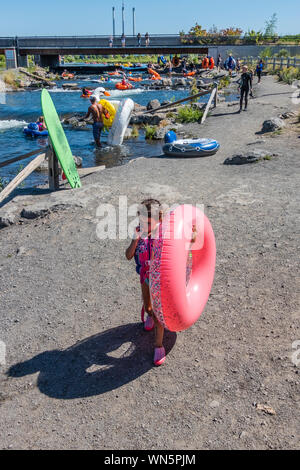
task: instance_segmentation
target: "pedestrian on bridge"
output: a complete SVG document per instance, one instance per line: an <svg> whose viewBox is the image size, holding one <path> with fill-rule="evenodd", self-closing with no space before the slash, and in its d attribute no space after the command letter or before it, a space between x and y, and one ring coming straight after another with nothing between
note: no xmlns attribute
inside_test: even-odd
<svg viewBox="0 0 300 470"><path fill-rule="evenodd" d="M145 43L146 47L148 47L150 42L150 39L148 31L145 35Z"/></svg>
<svg viewBox="0 0 300 470"><path fill-rule="evenodd" d="M125 49L126 40L124 32L121 37L121 43L122 47L124 47Z"/></svg>
<svg viewBox="0 0 300 470"><path fill-rule="evenodd" d="M139 32L137 36L138 42L138 47L141 47L141 35Z"/></svg>

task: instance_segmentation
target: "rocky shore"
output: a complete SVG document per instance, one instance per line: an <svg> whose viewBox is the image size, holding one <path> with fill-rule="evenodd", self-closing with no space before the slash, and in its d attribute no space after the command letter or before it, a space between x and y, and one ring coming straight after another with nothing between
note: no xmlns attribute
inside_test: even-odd
<svg viewBox="0 0 300 470"><path fill-rule="evenodd" d="M45 87L50 88L57 86L55 80L59 80L61 78L59 76L50 72L43 68L35 66L27 69L20 67L16 69L11 69L0 73L0 78L4 84L4 92L17 91L32 90Z"/></svg>
<svg viewBox="0 0 300 470"><path fill-rule="evenodd" d="M220 103L203 125L194 123L183 125L184 135L216 138L222 144L217 154L208 158L174 159L159 155L155 158L138 158L129 164L109 169L82 179L83 187L78 190L63 190L50 194L44 188L31 195L19 190L1 212L10 210L14 223L0 231L1 331L0 338L6 345L6 362L0 369L2 387L0 399L2 427L0 446L4 449L254 449L299 449L298 429L299 365L294 359L296 342L300 340L297 282L299 242L296 227L299 204L299 104L293 104L293 87L278 83L271 77L264 77L261 85L256 85L247 112L237 113L238 103ZM133 265L125 260L124 252L130 239L99 239L97 229L103 204L110 204L118 210L120 196L126 196L128 206L151 196L169 205L176 203L202 204L215 232L217 248L216 275L210 298L202 316L192 328L177 334L166 332L164 341L168 359L160 369L152 367L153 335L143 331L139 316L141 306L139 282ZM224 165L226 158L260 153L261 157L257 163ZM262 133L264 123L273 119L284 121L282 128Z"/></svg>

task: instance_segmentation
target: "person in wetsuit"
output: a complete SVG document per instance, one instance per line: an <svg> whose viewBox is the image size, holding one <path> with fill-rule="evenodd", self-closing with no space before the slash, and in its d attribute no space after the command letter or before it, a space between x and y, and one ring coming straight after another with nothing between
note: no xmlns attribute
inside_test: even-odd
<svg viewBox="0 0 300 470"><path fill-rule="evenodd" d="M243 66L242 70L242 74L240 80L240 108L239 112L242 112L243 100L245 100L245 106L244 111L248 110L247 109L249 91L251 95L252 93L252 76L253 75L248 72L248 68L247 66Z"/></svg>
<svg viewBox="0 0 300 470"><path fill-rule="evenodd" d="M264 65L262 60L261 58L256 67L256 72L258 79L258 83L262 82L261 81L261 78Z"/></svg>

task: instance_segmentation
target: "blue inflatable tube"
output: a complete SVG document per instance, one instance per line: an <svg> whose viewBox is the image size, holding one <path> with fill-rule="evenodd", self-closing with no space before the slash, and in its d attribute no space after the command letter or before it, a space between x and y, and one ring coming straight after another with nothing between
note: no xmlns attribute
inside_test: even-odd
<svg viewBox="0 0 300 470"><path fill-rule="evenodd" d="M35 137L45 137L49 135L47 130L39 131L38 125L35 123L30 123L28 126L23 129L24 134L28 136Z"/></svg>
<svg viewBox="0 0 300 470"><path fill-rule="evenodd" d="M163 151L165 155L175 157L201 157L213 155L218 151L220 146L219 142L213 139L201 138L197 139L188 139L176 140L176 135L172 130L165 135L165 144L163 147Z"/></svg>

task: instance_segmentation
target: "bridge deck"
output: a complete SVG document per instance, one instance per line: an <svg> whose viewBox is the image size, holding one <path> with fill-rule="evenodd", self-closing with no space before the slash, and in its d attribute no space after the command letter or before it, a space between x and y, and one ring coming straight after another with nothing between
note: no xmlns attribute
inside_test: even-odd
<svg viewBox="0 0 300 470"><path fill-rule="evenodd" d="M0 53L4 53L5 48L16 47L21 55L35 54L39 55L43 54L48 55L62 55L66 54L79 55L108 55L149 54L190 53L203 53L207 52L207 47L195 44L188 45L182 43L179 35L165 35L161 36L151 36L147 47L146 48L145 37L141 37L141 46L138 45L137 37L130 36L126 37L125 44L122 48L121 37L117 36L113 38L113 48L109 44L110 36L94 36L78 37L74 36L58 37L28 37L6 38L0 38Z"/></svg>

